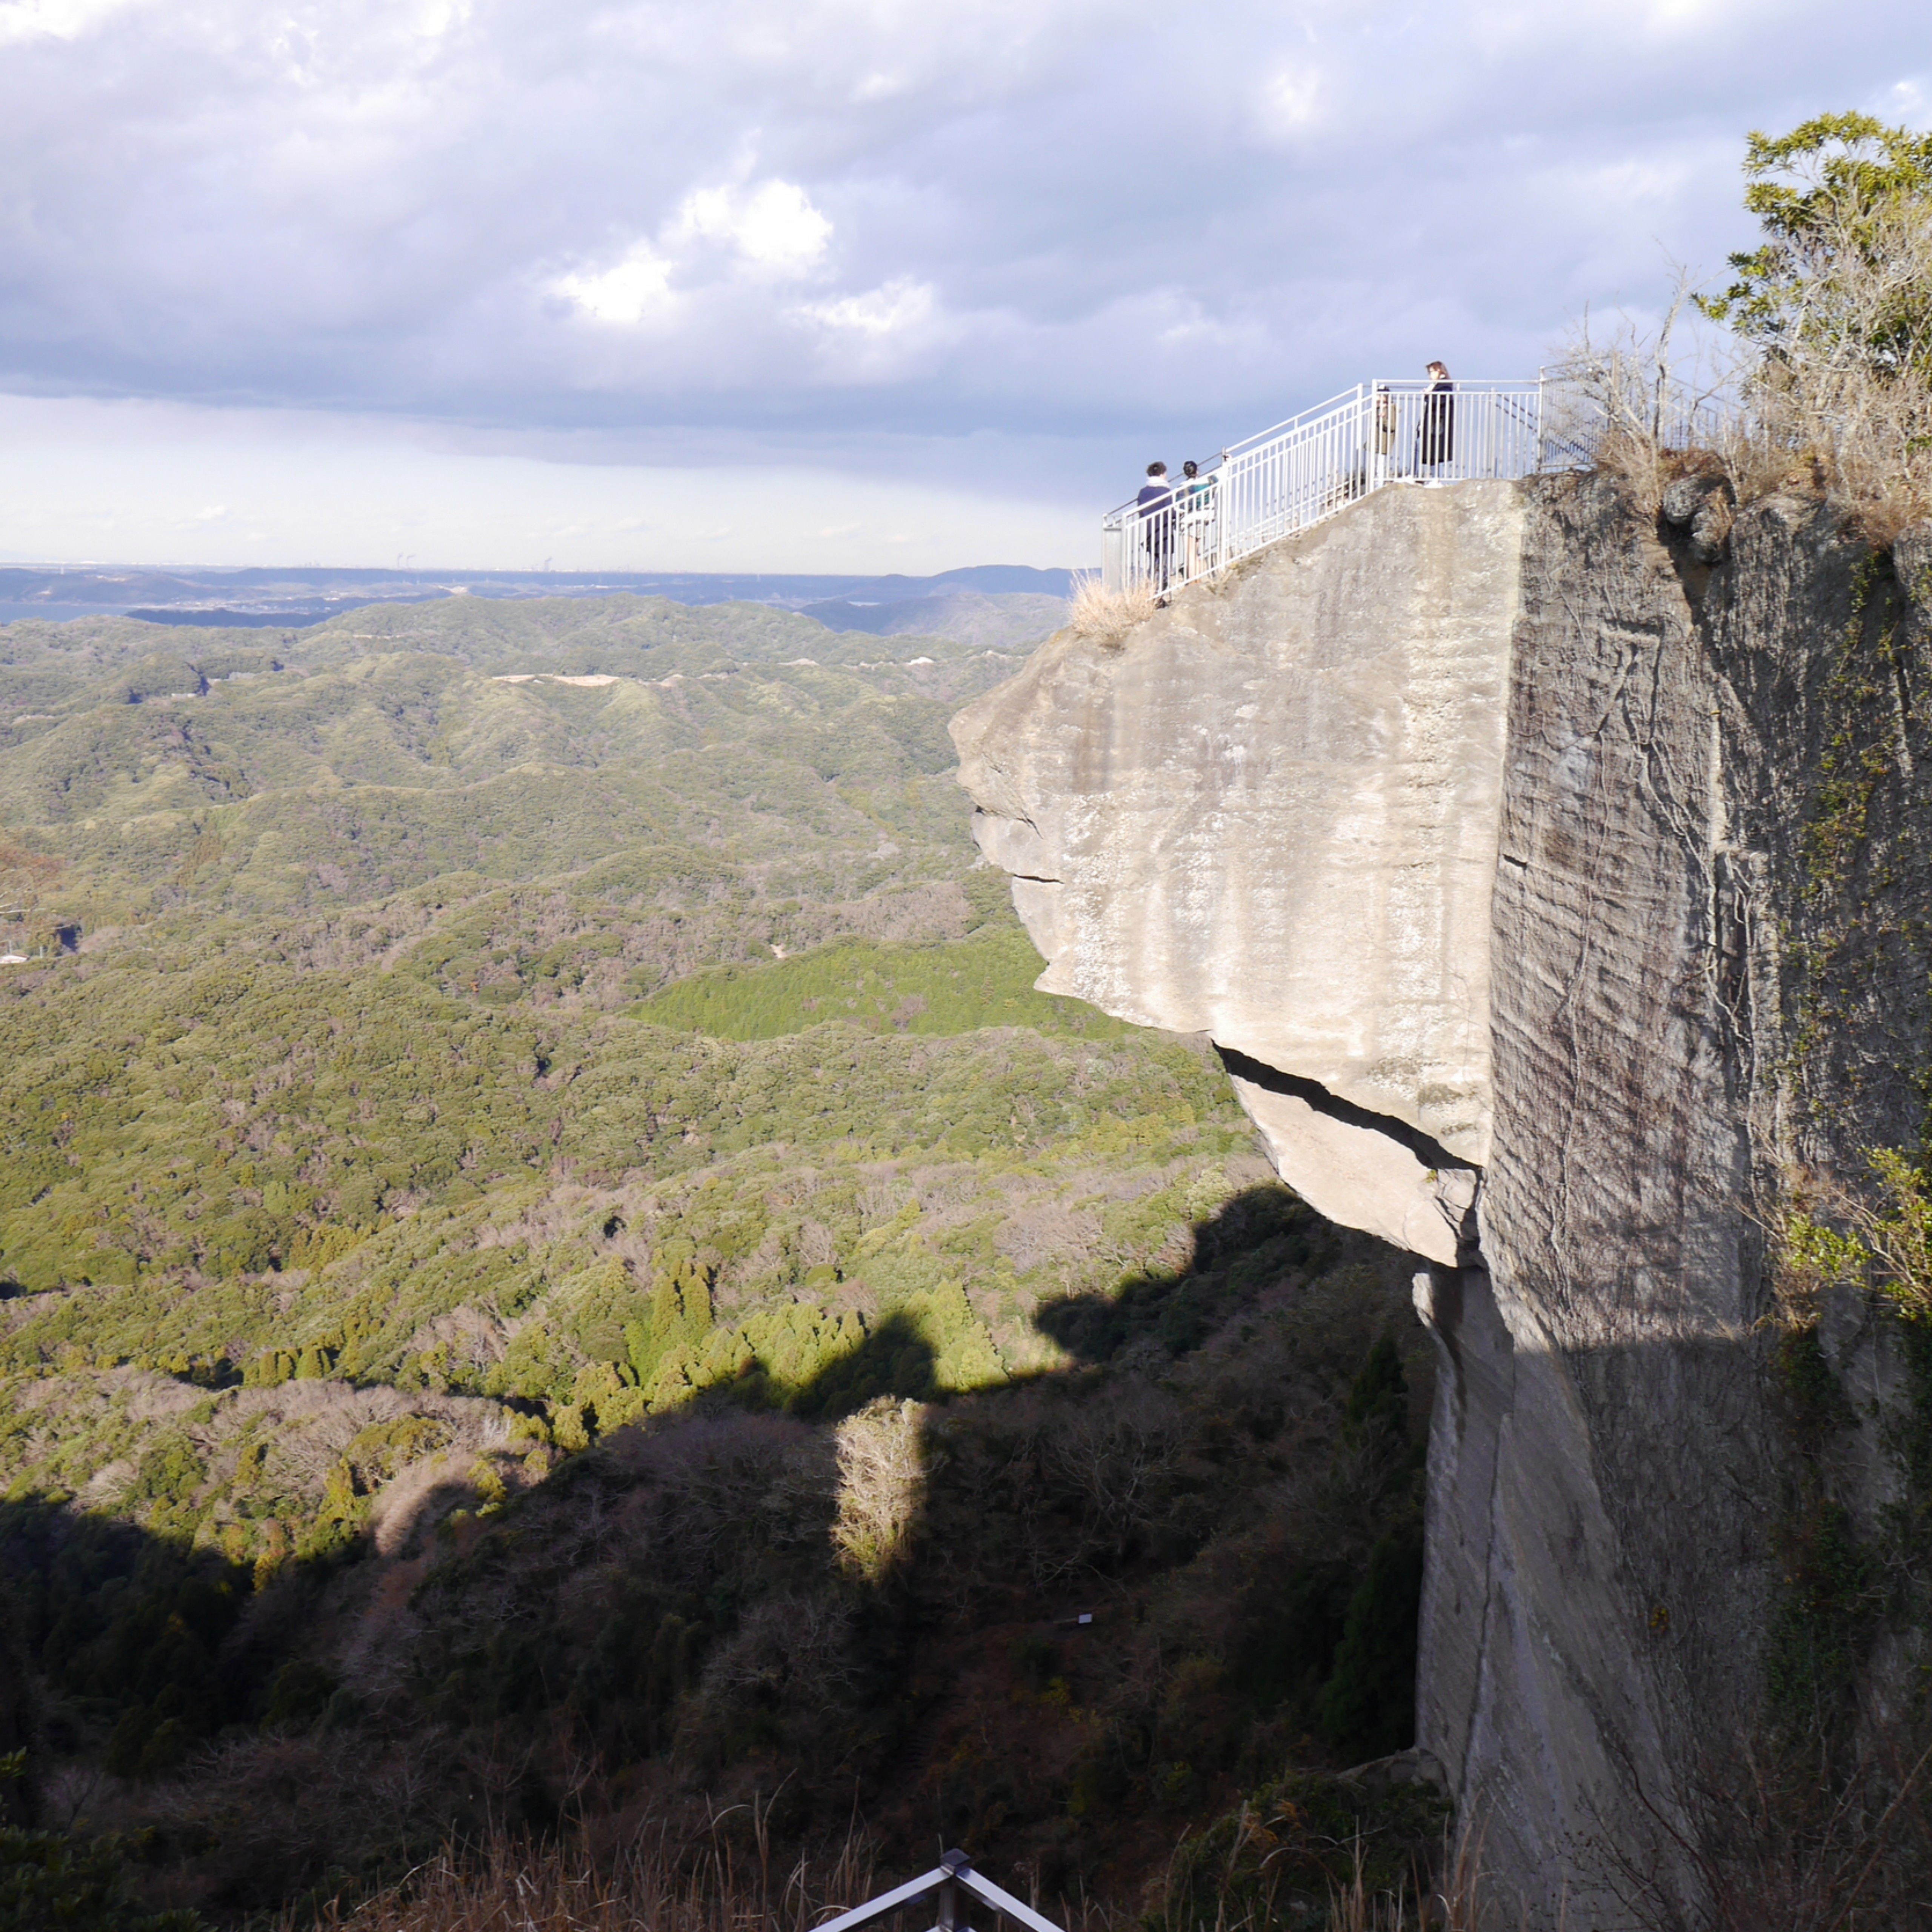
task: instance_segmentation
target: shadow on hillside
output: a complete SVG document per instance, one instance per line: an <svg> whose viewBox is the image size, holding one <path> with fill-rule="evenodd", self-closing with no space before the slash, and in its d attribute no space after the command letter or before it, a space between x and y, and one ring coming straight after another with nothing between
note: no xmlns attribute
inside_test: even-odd
<svg viewBox="0 0 1932 1932"><path fill-rule="evenodd" d="M1130 1342L1150 1340L1174 1358L1199 1346L1242 1298L1280 1274L1304 1269L1321 1254L1336 1250L1336 1230L1280 1186L1264 1185L1243 1190L1190 1229L1192 1252L1184 1265L1130 1275L1113 1293L1071 1295L1043 1303L1034 1318L1039 1329L1082 1364L1110 1363Z"/></svg>
<svg viewBox="0 0 1932 1932"><path fill-rule="evenodd" d="M928 1400L940 1393L937 1382L938 1353L917 1324L904 1313L894 1312L874 1324L860 1346L814 1376L782 1401L784 1408L800 1417L836 1420L883 1397L896 1400Z"/></svg>
<svg viewBox="0 0 1932 1932"><path fill-rule="evenodd" d="M15 1699L9 1726L32 1770L42 1751L64 1756L93 1748L115 1775L131 1778L163 1772L225 1724L250 1718L259 1686L221 1657L250 1594L250 1573L178 1538L72 1508L50 1498L0 1503L0 1569L8 1581L0 1601L0 1664L9 1652L29 1661L43 1681L42 1691ZM16 1791L30 1816L38 1808L38 1787L31 1781Z"/></svg>
<svg viewBox="0 0 1932 1932"><path fill-rule="evenodd" d="M1130 1342L1152 1343L1168 1358L1178 1358L1198 1347L1241 1300L1270 1280L1304 1269L1336 1246L1336 1231L1279 1185L1245 1189L1190 1228L1185 1263L1126 1275L1112 1292L1064 1295L1041 1304L1034 1324L1082 1366L1109 1364ZM940 1355L930 1337L908 1313L894 1311L874 1323L859 1347L792 1387L763 1360L736 1387L706 1393L708 1400L780 1407L798 1416L836 1420L879 1400L929 1401L946 1397L938 1378ZM1013 1378L1008 1388L1053 1379L1065 1372L1051 1369ZM652 1418L646 1428L678 1427L687 1418L680 1412Z"/></svg>
<svg viewBox="0 0 1932 1932"><path fill-rule="evenodd" d="M647 1792L786 1791L770 1828L794 1836L842 1829L855 1804L898 1854L935 1829L1024 1852L1048 1887L1140 1833L1224 1803L1234 1786L1300 1751L1354 1760L1408 1742L1420 1521L1402 1366L1388 1334L1406 1298L1374 1280L1369 1244L1330 1227L1279 1186L1256 1186L1196 1223L1167 1265L1042 1306L1035 1319L1072 1362L961 1396L940 1389L940 1341L905 1313L888 1314L850 1353L788 1385L766 1364L678 1412L616 1431L504 1508L417 1534L410 1566L370 1562L368 1540L262 1579L190 1540L84 1514L49 1498L0 1506L0 1561L14 1579L17 1641L38 1670L35 1756L96 1755L139 1792L160 1780L176 1858L204 1906L271 1910L333 1868L382 1869L443 1841L625 1810ZM1300 1336L1204 1352L1202 1346L1345 1259L1358 1264ZM1333 1496L1304 1473L1299 1517L1275 1519L1256 1500L1258 1475L1298 1458L1335 1462ZM477 1500L458 1486L440 1492L428 1514Z"/></svg>

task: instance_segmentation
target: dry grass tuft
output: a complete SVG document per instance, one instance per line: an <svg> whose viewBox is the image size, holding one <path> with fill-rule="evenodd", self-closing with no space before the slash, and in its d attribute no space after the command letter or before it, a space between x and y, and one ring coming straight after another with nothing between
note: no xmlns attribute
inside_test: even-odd
<svg viewBox="0 0 1932 1932"><path fill-rule="evenodd" d="M1109 591L1096 574L1082 574L1076 578L1068 623L1077 635L1108 649L1119 649L1130 632L1154 614L1159 603L1151 586L1140 584L1124 591Z"/></svg>
<svg viewBox="0 0 1932 1932"><path fill-rule="evenodd" d="M869 1841L856 1829L820 1857L774 1862L770 1816L772 1799L767 1796L716 1814L709 1835L678 1850L665 1840L642 1836L615 1860L595 1860L580 1844L499 1838L466 1856L448 1848L394 1884L352 1905L338 1899L316 1912L288 1911L274 1923L278 1932L806 1932L886 1889L907 1874L878 1871ZM1082 1894L1076 1899L1036 1898L1035 1905L1072 1932L1114 1932L1124 1918ZM910 1932L917 1909L890 1923ZM736 1834L719 1828L736 1814ZM1004 1876L1022 1892L1017 1871Z"/></svg>
<svg viewBox="0 0 1932 1932"><path fill-rule="evenodd" d="M1678 328L1691 295L1682 278L1656 334L1646 337L1626 319L1606 338L1594 334L1587 315L1572 334L1563 371L1564 382L1551 397L1552 426L1558 437L1589 449L1594 468L1617 478L1640 505L1654 515L1670 482L1700 470L1731 476L1742 498L1748 494L1737 481L1735 444L1744 424L1738 404L1744 365L1742 352L1706 340L1690 358L1682 353Z"/></svg>
<svg viewBox="0 0 1932 1932"><path fill-rule="evenodd" d="M449 1850L413 1870L404 1880L353 1905L333 1901L310 1923L345 1932L800 1932L834 1912L862 1902L875 1888L871 1857L856 1838L821 1864L801 1857L787 1873L770 1867L768 1835L758 1832L746 1870L740 1870L719 1836L682 1858L662 1844L640 1844L608 1864L594 1861L582 1847L500 1838L468 1858ZM281 1919L277 1932L296 1932L298 1917L292 1912Z"/></svg>
<svg viewBox="0 0 1932 1932"><path fill-rule="evenodd" d="M1779 494L1824 497L1843 509L1852 530L1876 548L1888 548L1903 530L1932 515L1932 392L1910 380L1849 367L1804 369L1768 365L1722 386L1682 381L1657 370L1654 344L1593 350L1571 364L1571 380L1600 416L1594 446L1594 467L1620 478L1640 505L1654 514L1669 483L1683 475L1702 472L1725 477L1741 506Z"/></svg>
<svg viewBox="0 0 1932 1932"><path fill-rule="evenodd" d="M596 1861L580 1846L499 1838L466 1857L448 1848L397 1883L352 1904L336 1899L313 1916L290 1912L275 1922L274 1932L296 1932L298 1925L321 1932L804 1932L885 1889L898 1876L877 1872L867 1841L856 1832L824 1858L773 1865L765 1812L753 1801L748 1844L738 1857L715 1824L709 1840L676 1853L666 1844L640 1841L614 1861ZM1478 1844L1466 1832L1448 1856L1442 1890L1415 1898L1370 1893L1358 1868L1353 1881L1331 1892L1324 1932L1474 1932L1483 1919ZM1076 1898L1036 1898L1034 1906L1072 1932L1118 1932L1124 1923L1150 1922L1143 1915L1114 1909L1082 1891ZM1228 1920L1224 1908L1220 1932L1264 1932L1273 1918L1267 1912Z"/></svg>

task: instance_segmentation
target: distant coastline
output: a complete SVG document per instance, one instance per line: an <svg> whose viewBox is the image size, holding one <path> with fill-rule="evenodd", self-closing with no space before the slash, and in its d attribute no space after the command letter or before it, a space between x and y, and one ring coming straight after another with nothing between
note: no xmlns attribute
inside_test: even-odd
<svg viewBox="0 0 1932 1932"><path fill-rule="evenodd" d="M905 622L905 607L962 595L1037 594L1064 598L1072 593L1072 571L986 564L928 576L750 574L495 572L256 568L229 570L181 570L140 568L0 568L0 623L30 620L63 622L88 616L119 615L154 623L213 628L306 627L367 604L434 601L464 594L494 598L586 598L625 593L662 596L687 605L752 602L812 615L831 629L899 634L926 628Z"/></svg>

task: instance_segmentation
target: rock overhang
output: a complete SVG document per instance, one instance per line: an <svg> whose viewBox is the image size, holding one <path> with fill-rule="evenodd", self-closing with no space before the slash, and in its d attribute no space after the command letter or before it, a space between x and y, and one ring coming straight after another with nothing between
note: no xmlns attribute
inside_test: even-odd
<svg viewBox="0 0 1932 1932"><path fill-rule="evenodd" d="M1520 590L1525 500L1513 483L1384 490L1174 599L1114 649L1061 632L1012 680L962 711L952 725L981 849L1015 878L1015 904L1048 964L1037 984L1135 1023L1208 1036L1231 1057L1231 1074L1282 1175L1322 1212L1451 1265L1491 1134L1489 989L1491 912L1503 788L1510 645Z"/></svg>

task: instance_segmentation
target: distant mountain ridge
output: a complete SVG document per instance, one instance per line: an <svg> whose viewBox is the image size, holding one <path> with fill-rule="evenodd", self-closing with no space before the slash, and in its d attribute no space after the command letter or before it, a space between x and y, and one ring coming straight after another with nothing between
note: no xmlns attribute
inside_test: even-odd
<svg viewBox="0 0 1932 1932"><path fill-rule="evenodd" d="M689 606L742 602L808 611L832 628L916 635L935 634L939 626L904 621L904 608L963 596L982 598L1020 595L1064 599L1072 593L1072 571L982 564L928 576L826 574L494 572L276 568L196 570L130 566L47 569L0 567L0 623L38 617L61 620L87 615L125 614L158 623L219 627L305 626L368 604L425 602L464 594L496 598L604 596L618 592L664 596ZM894 609L902 616L888 622L874 619Z"/></svg>

